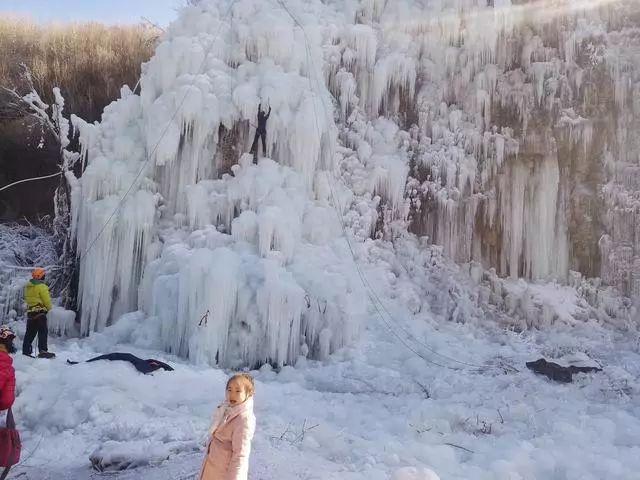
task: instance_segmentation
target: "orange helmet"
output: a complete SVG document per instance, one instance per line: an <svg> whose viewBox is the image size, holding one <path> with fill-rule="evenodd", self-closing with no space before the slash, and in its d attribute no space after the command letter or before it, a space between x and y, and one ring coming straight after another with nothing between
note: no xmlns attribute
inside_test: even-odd
<svg viewBox="0 0 640 480"><path fill-rule="evenodd" d="M44 279L45 275L45 271L44 268L42 268L38 267L38 268L33 269L32 274L32 278L36 280L40 280Z"/></svg>

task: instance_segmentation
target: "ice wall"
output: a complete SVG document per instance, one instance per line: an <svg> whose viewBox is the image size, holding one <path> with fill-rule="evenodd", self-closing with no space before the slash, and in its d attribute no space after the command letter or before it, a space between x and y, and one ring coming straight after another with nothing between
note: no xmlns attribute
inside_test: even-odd
<svg viewBox="0 0 640 480"><path fill-rule="evenodd" d="M141 309L163 345L169 351L199 361L228 366L293 363L300 356L322 358L356 338L366 299L349 258L337 213L329 198L332 192L344 197L345 187L334 176L337 136L332 99L322 77L322 47L330 32L310 23L304 30L274 2L205 1L186 10L170 28L152 60L144 66L140 96L123 87L121 99L106 108L101 123L93 125L73 119L81 141L86 169L73 191L73 225L81 258L80 295L82 334L101 330L125 313ZM254 166L249 151L259 103L273 110L267 127L267 157ZM327 8L320 2L310 5L296 2L305 24ZM393 188L401 197L403 184L390 186L380 177L379 188Z"/></svg>
<svg viewBox="0 0 640 480"><path fill-rule="evenodd" d="M82 258L80 290L83 334L102 329L127 311L143 310L167 350L201 361L226 364L287 363L304 354L321 358L355 338L366 301L341 229L354 241L389 233L389 225L398 223L442 246L458 262L476 261L504 276L566 280L571 269L603 278L626 293L637 290L640 273L636 219L638 136L631 134L638 121L638 3L630 0L503 1L383 0L204 0L186 9L168 30L153 59L144 66L139 96L124 87L121 99L106 108L101 124L89 125L76 118L87 169L73 191L74 225ZM251 145L258 103L273 107L267 134L267 158L256 165L242 155Z"/></svg>
<svg viewBox="0 0 640 480"><path fill-rule="evenodd" d="M344 106L346 98L370 116L381 115L393 120L412 137L406 153L411 162L406 194L410 202L410 229L444 247L447 254L459 262L477 261L505 276L566 281L572 269L592 278L600 276L625 294L637 294L640 262L635 208L638 190L634 182L639 152L637 135L638 99L640 4L632 1L492 2L468 1L448 2L370 2L359 17L368 28L356 24L335 49L343 48L341 63L336 63L336 96ZM367 29L376 31L375 43Z"/></svg>
<svg viewBox="0 0 640 480"><path fill-rule="evenodd" d="M347 131L340 137L344 144L352 148L366 168L381 157L372 155L365 125L381 114L411 137L395 144L408 160L408 170L384 169L393 184L400 184L408 171L405 193L392 200L382 195L375 230L385 229L380 219L402 218L409 210L410 230L444 247L447 254L459 262L477 261L505 276L567 281L570 271L578 271L588 277L601 277L627 295L634 292L636 246L631 192L617 194L628 186L637 157L637 139L627 133L637 119L637 38L640 4L632 1L458 1L359 2L354 8L356 23L344 25L324 54L329 64L326 75Z"/></svg>
<svg viewBox="0 0 640 480"><path fill-rule="evenodd" d="M409 177L406 186L411 231L430 238L458 262L477 261L505 276L566 281L571 270L589 277L601 277L625 294L637 294L638 245L634 207L638 189L632 185L638 159L638 136L629 135L638 122L638 38L640 3L632 1L463 1L360 2L356 8L356 23L345 27L325 54L330 66L326 77L349 131L341 137L365 163L372 158L352 137L364 137L361 123L382 114L412 137L397 147L409 158ZM379 213L385 218L402 218L408 207L396 201L378 204ZM388 170L398 184L404 181L400 169ZM396 213L387 215L389 203Z"/></svg>

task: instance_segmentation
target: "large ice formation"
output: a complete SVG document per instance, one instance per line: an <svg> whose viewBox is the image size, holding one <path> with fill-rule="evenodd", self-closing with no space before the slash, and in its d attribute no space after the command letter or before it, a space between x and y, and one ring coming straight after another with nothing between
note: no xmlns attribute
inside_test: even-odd
<svg viewBox="0 0 640 480"><path fill-rule="evenodd" d="M366 306L366 293L355 272L350 250L363 238L383 233L394 221L442 246L458 262L476 261L504 276L568 281L571 269L602 278L627 293L640 290L639 143L640 112L639 7L634 1L384 0L204 0L186 8L168 30L153 59L144 66L139 95L124 86L121 99L106 108L101 123L92 125L74 118L87 168L73 189L74 229L81 258L80 297L83 334L104 328L126 312L141 310L157 328L166 350L198 360L227 365L293 362L300 354L321 358L355 338ZM268 125L267 156L254 166L249 151L259 102L273 109Z"/></svg>

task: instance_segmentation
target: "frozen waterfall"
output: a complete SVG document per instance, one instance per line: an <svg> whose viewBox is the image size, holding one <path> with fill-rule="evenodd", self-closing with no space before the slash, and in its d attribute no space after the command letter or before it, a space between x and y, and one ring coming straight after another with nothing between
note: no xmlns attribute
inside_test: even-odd
<svg viewBox="0 0 640 480"><path fill-rule="evenodd" d="M141 310L167 351L198 361L229 366L292 363L300 356L323 358L356 338L367 309L365 290L356 273L340 222L354 243L385 232L391 223L428 238L458 262L476 261L504 276L567 281L571 269L606 281L626 293L640 294L640 167L640 42L640 6L634 1L592 1L536 2L500 0L309 0L204 0L185 9L169 28L151 61L144 66L139 96L124 86L120 99L106 108L101 123L90 125L75 117L87 170L73 186L73 227L81 257L80 297L83 334L101 330L126 313ZM267 156L254 165L248 154L259 102L273 109L268 125Z"/></svg>

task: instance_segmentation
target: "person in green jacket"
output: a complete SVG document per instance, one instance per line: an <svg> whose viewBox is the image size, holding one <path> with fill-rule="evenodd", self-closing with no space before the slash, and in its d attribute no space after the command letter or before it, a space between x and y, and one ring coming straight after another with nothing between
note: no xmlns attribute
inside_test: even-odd
<svg viewBox="0 0 640 480"><path fill-rule="evenodd" d="M32 279L26 286L24 292L24 296L27 307L27 326L23 344L22 353L28 356L32 356L32 344L36 336L38 337L39 358L54 358L55 354L48 352L48 335L47 314L52 308L51 298L48 287L44 282L45 278L45 270L42 268L35 268L32 272Z"/></svg>

